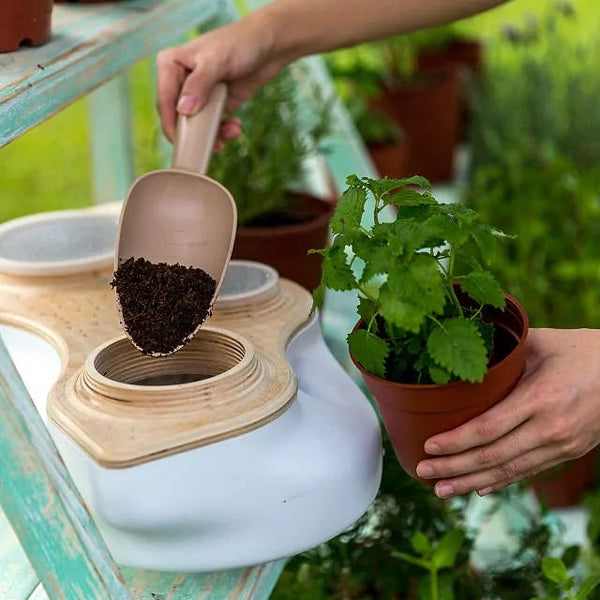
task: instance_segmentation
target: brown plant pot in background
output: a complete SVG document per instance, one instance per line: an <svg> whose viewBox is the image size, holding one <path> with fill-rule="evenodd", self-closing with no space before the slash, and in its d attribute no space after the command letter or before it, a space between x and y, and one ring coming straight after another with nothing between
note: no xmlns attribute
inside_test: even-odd
<svg viewBox="0 0 600 600"><path fill-rule="evenodd" d="M318 255L308 255L307 250L315 248L324 248L328 245L329 224L334 208L334 203L305 194L293 193L293 207L286 213L281 215L283 223L257 227L238 227L232 258L258 261L275 268L281 276L292 280L312 291L320 283L322 257Z"/></svg>
<svg viewBox="0 0 600 600"><path fill-rule="evenodd" d="M460 66L473 73L477 73L481 71L483 62L482 56L483 54L481 41L473 40L463 40L452 43L447 47L440 50L436 50L420 53L417 58L417 68L421 71L434 71L447 68L456 65Z"/></svg>
<svg viewBox="0 0 600 600"><path fill-rule="evenodd" d="M53 4L52 0L0 0L0 52L10 52L18 50L20 46L36 46L44 44L49 40L51 33L51 16Z"/></svg>
<svg viewBox="0 0 600 600"><path fill-rule="evenodd" d="M597 450L595 449L575 460L554 467L533 477L529 481L538 499L554 509L574 506L580 503L585 493L594 487L596 471Z"/></svg>
<svg viewBox="0 0 600 600"><path fill-rule="evenodd" d="M390 143L369 143L367 146L370 156L378 171L381 177L400 178L407 176L409 174L408 163L408 146L405 137Z"/></svg>
<svg viewBox="0 0 600 600"><path fill-rule="evenodd" d="M421 53L417 58L418 70L424 72L453 68L457 69L461 80L460 99L459 139L467 139L471 118L471 110L467 90L468 83L471 78L481 75L483 71L483 47L480 41L474 40L465 40L455 42L442 50Z"/></svg>
<svg viewBox="0 0 600 600"><path fill-rule="evenodd" d="M454 171L454 154L458 139L460 99L460 75L455 68L445 70L422 74L413 83L385 90L380 97L371 100L371 106L376 110L382 111L396 121L404 131L407 140L409 157L408 165L410 173L420 173L435 182L450 180Z"/></svg>
<svg viewBox="0 0 600 600"><path fill-rule="evenodd" d="M368 372L355 361L376 403L400 464L411 477L429 484L435 482L420 480L416 474L416 465L429 456L424 453L424 443L430 437L457 427L490 408L509 394L521 377L525 362L525 350L524 346L528 331L528 317L521 305L513 298L507 294L507 308L503 311L496 309L484 310L484 319L495 324L494 346L498 361L490 367L482 383L474 383L458 381L445 385L430 384L426 385L406 384L387 381ZM361 321L356 327L363 326Z"/></svg>

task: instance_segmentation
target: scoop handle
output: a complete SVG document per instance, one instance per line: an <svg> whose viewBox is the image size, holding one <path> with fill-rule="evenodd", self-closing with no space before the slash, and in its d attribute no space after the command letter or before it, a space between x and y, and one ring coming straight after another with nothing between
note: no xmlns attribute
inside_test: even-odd
<svg viewBox="0 0 600 600"><path fill-rule="evenodd" d="M214 87L206 105L196 114L192 116L179 115L178 120L172 164L173 168L200 174L205 174L211 157L227 95L227 86L223 83L218 83Z"/></svg>

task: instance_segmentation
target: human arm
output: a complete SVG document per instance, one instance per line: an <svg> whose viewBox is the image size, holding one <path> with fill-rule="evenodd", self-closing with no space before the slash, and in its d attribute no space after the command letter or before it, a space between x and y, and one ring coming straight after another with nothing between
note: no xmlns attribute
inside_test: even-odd
<svg viewBox="0 0 600 600"><path fill-rule="evenodd" d="M226 111L231 111L248 99L265 83L277 74L282 67L302 56L331 50L460 19L502 4L504 0L275 0L239 21L211 31L185 44L162 51L158 57L158 105L165 133L171 141L174 135L177 111L183 114L194 114L204 105L215 82L224 81L230 85ZM229 139L239 134L239 122L231 121L221 129L221 139Z"/></svg>
<svg viewBox="0 0 600 600"><path fill-rule="evenodd" d="M532 329L527 340L527 364L523 378L511 394L482 415L451 431L430 438L425 445L426 453L437 456L420 462L416 473L425 478L438 479L435 489L438 496L446 498L475 490L484 495L547 469L559 463L577 458L587 453L600 442L600 330L584 329L565 330L551 329Z"/></svg>

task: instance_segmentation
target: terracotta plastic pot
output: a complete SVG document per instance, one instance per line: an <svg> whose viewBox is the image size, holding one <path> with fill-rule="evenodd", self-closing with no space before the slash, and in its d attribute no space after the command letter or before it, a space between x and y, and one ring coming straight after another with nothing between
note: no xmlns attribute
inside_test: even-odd
<svg viewBox="0 0 600 600"><path fill-rule="evenodd" d="M409 175L408 162L408 147L405 139L403 138L395 142L377 144L371 143L367 144L370 156L378 171L381 177L386 176L392 178L400 178Z"/></svg>
<svg viewBox="0 0 600 600"><path fill-rule="evenodd" d="M471 117L471 110L467 90L467 86L469 79L482 73L483 69L483 45L477 40L464 40L455 42L443 50L421 53L417 59L418 70L424 72L453 68L458 70L461 78L459 139L467 139Z"/></svg>
<svg viewBox="0 0 600 600"><path fill-rule="evenodd" d="M525 363L525 350L524 345L528 331L528 317L521 305L513 298L507 294L507 308L503 311L492 309L484 311L484 318L496 326L495 345L511 345L512 349L506 348L505 352L499 351L500 356L507 353L504 357L491 367L481 383L474 383L458 381L445 385L428 384L424 385L406 384L387 381L368 372L354 360L376 403L400 464L411 477L420 480L416 474L416 465L427 456L424 451L424 442L432 436L453 429L487 410L509 394L521 377ZM355 328L364 326L361 320ZM429 485L435 482L425 481Z"/></svg>
<svg viewBox="0 0 600 600"><path fill-rule="evenodd" d="M334 203L310 195L294 193L292 208L288 214L296 223L259 227L238 227L232 258L257 261L268 265L276 269L282 277L293 280L309 290L313 290L320 283L322 257L318 255L308 255L307 250L314 248L323 248L328 245L329 223L335 207Z"/></svg>
<svg viewBox="0 0 600 600"><path fill-rule="evenodd" d="M455 42L440 50L420 53L417 58L417 66L420 71L428 71L444 69L456 65L474 73L481 71L483 62L482 57L483 53L482 48L482 44L476 40L462 40Z"/></svg>
<svg viewBox="0 0 600 600"><path fill-rule="evenodd" d="M457 69L452 68L424 74L412 83L384 90L382 95L369 101L372 107L387 114L399 124L406 135L409 157L408 165L410 173L419 173L436 182L452 179L454 169L454 154L458 139L460 111L461 85L460 75Z"/></svg>
<svg viewBox="0 0 600 600"><path fill-rule="evenodd" d="M563 508L579 504L584 494L594 487L596 472L597 450L592 450L587 454L575 460L557 466L539 474L529 480L537 497L551 508Z"/></svg>
<svg viewBox="0 0 600 600"><path fill-rule="evenodd" d="M34 46L41 45L49 40L51 33L51 16L53 4L52 0L0 0L0 52L9 52L18 50L20 46Z"/></svg>

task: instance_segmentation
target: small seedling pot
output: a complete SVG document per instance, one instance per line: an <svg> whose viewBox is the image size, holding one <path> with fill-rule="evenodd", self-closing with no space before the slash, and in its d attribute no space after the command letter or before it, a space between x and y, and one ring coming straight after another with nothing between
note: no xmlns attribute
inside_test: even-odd
<svg viewBox="0 0 600 600"><path fill-rule="evenodd" d="M454 172L454 154L458 139L460 108L461 86L460 74L455 68L421 74L411 83L387 89L378 97L371 100L370 104L375 110L382 111L393 119L400 125L406 136L409 156L408 165L409 173L420 173L432 181L437 182L451 179Z"/></svg>
<svg viewBox="0 0 600 600"><path fill-rule="evenodd" d="M256 261L274 267L282 277L295 281L310 291L319 285L321 274L322 257L318 255L307 255L308 249L325 247L328 242L329 223L335 206L329 201L305 194L293 193L292 198L292 207L287 213L281 216L281 223L274 219L272 224L262 226L238 228L232 258L236 259Z"/></svg>
<svg viewBox="0 0 600 600"><path fill-rule="evenodd" d="M429 384L421 385L391 382L371 374L353 359L376 403L400 464L411 477L419 480L416 474L416 465L428 456L424 451L425 441L432 436L453 429L484 412L508 395L517 384L523 372L525 363L525 342L528 331L528 317L521 305L512 297L507 294L507 305L504 311L496 309L484 310L484 318L495 325L494 343L496 359L492 358L492 365L481 384L459 381L444 385ZM362 328L365 324L360 320L354 329ZM462 304L464 298L459 296Z"/></svg>
<svg viewBox="0 0 600 600"><path fill-rule="evenodd" d="M2 17L0 21L0 52L10 52L18 50L22 46L36 46L44 44L49 40L51 33L51 16L53 4L53 0L0 0L0 13Z"/></svg>

